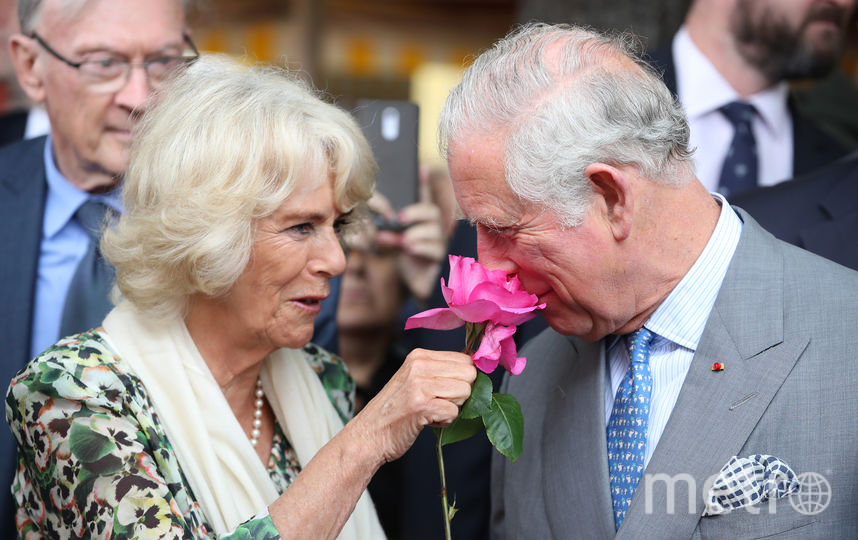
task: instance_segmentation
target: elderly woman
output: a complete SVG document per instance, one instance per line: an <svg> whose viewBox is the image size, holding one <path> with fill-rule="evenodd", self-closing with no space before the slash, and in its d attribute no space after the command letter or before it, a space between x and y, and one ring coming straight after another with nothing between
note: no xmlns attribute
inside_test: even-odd
<svg viewBox="0 0 858 540"><path fill-rule="evenodd" d="M114 267L122 298L100 328L63 339L35 359L13 380L6 398L6 414L19 445L19 468L12 490L18 506L17 524L20 535L115 537L212 537L228 535L245 538L378 538L383 536L365 488L379 466L402 455L425 425L451 423L468 394L476 373L467 355L414 350L383 390L351 421L353 385L341 361L309 343L320 301L327 296L329 279L345 270L339 235L351 212L372 193L374 167L368 146L350 117L275 69L248 69L221 58L202 59L177 78L143 120L123 188L124 213L115 228L105 232L101 250Z"/></svg>

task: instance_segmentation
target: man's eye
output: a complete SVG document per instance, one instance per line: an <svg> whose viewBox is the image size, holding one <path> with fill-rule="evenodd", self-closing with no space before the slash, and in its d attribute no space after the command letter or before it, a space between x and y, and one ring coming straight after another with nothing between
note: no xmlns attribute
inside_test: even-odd
<svg viewBox="0 0 858 540"><path fill-rule="evenodd" d="M150 75L151 76L160 77L164 76L171 71L182 65L182 57L164 56L161 57L155 58L147 61L147 69Z"/></svg>
<svg viewBox="0 0 858 540"><path fill-rule="evenodd" d="M125 61L110 57L102 58L89 61L91 64L100 69L110 69L122 64Z"/></svg>
<svg viewBox="0 0 858 540"><path fill-rule="evenodd" d="M99 78L108 78L115 77L123 73L128 64L124 59L113 57L103 57L99 56L88 60L81 65L81 70L86 74L92 77Z"/></svg>
<svg viewBox="0 0 858 540"><path fill-rule="evenodd" d="M164 66L172 64L178 61L180 59L176 57L166 56L150 59L148 63L153 65L158 64Z"/></svg>
<svg viewBox="0 0 858 540"><path fill-rule="evenodd" d="M509 229L506 227L502 227L487 225L483 227L485 232L493 236L503 236L507 234Z"/></svg>

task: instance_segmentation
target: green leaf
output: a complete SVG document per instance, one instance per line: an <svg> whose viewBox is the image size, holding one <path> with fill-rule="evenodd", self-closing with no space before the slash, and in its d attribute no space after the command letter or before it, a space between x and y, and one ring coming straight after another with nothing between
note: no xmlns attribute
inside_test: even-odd
<svg viewBox="0 0 858 540"><path fill-rule="evenodd" d="M440 430L440 437L442 446L467 439L482 430L484 426L482 418L467 419L459 417L449 426Z"/></svg>
<svg viewBox="0 0 858 540"><path fill-rule="evenodd" d="M491 410L484 414L482 418L485 425L488 438L497 450L513 462L519 457L522 451L522 445L524 424L520 406L514 396L508 394L494 393L492 397L492 403Z"/></svg>
<svg viewBox="0 0 858 540"><path fill-rule="evenodd" d="M470 419L479 418L485 413L489 411L491 406L492 386L492 381L485 373L478 371L477 377L473 385L470 396L463 405L459 414L459 418Z"/></svg>
<svg viewBox="0 0 858 540"><path fill-rule="evenodd" d="M95 462L116 449L115 444L109 439L103 435L93 430L87 425L73 423L70 432L70 447L72 454L84 463L88 463Z"/></svg>

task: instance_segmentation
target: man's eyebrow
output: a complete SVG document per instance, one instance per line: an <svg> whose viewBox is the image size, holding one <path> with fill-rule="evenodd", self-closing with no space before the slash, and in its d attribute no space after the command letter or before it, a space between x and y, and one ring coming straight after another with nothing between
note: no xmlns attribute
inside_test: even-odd
<svg viewBox="0 0 858 540"><path fill-rule="evenodd" d="M118 50L112 45L101 42L95 42L87 44L81 44L77 49L76 54L82 54L105 53L120 56L128 56L127 53ZM159 48L145 53L145 57L152 57L164 54L178 50L180 54L184 47L182 40L177 42L166 44Z"/></svg>

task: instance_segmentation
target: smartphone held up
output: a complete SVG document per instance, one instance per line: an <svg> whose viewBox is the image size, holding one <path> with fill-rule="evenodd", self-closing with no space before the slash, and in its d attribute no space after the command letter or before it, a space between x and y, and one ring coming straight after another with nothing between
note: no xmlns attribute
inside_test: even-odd
<svg viewBox="0 0 858 540"><path fill-rule="evenodd" d="M376 182L376 190L386 197L397 211L418 201L418 106L413 102L397 100L360 100L354 114L360 126L371 145L378 167ZM401 231L404 226L377 214L374 219L375 225L381 230Z"/></svg>

